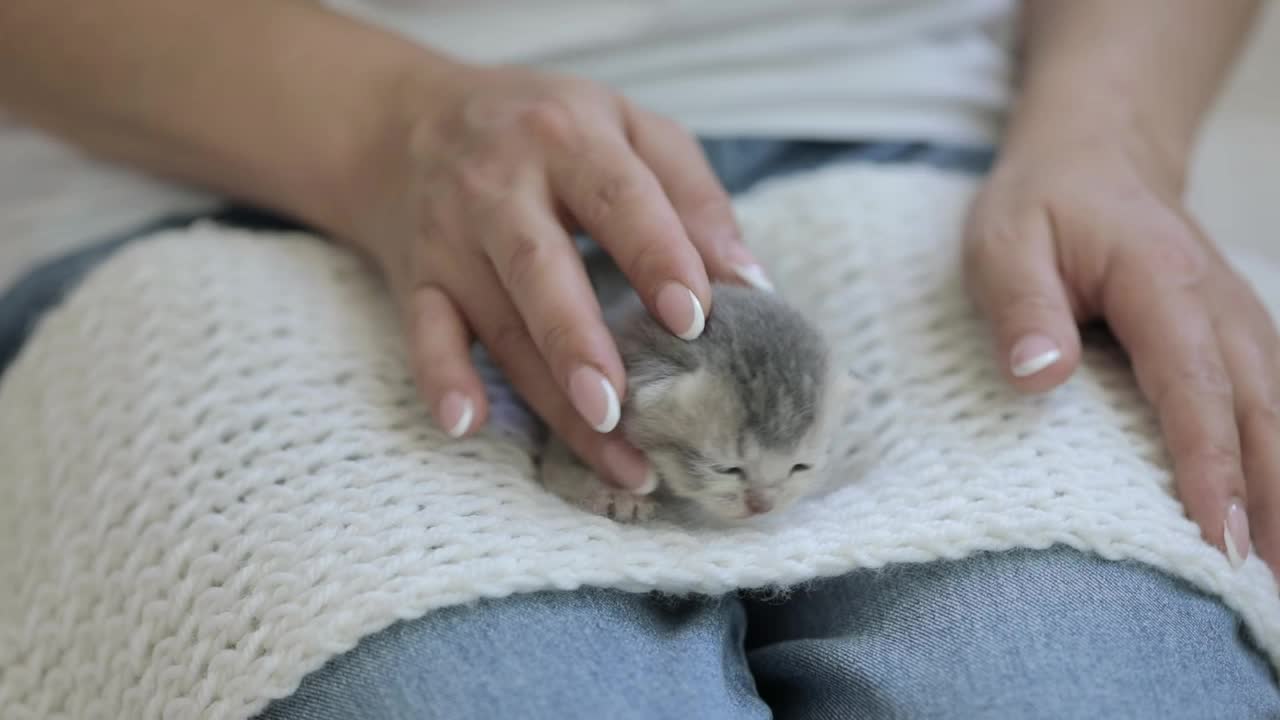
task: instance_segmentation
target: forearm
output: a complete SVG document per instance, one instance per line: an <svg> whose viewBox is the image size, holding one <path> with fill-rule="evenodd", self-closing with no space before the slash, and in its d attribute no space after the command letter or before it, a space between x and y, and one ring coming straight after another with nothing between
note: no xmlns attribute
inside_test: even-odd
<svg viewBox="0 0 1280 720"><path fill-rule="evenodd" d="M1008 133L1006 147L1045 142L1053 135L1076 134L1136 133L1155 146L1169 171L1181 179L1198 128L1235 58L1259 5L1255 0L1026 0L1023 4L1021 90Z"/></svg>
<svg viewBox="0 0 1280 720"><path fill-rule="evenodd" d="M316 4L291 0L121 0L104 4L74 0L7 0L0 8L0 104L18 116L98 155L294 215L322 226L336 224L344 212L353 164L370 152L385 120L376 103L391 92L399 66L432 61L432 56L393 37L331 13Z"/></svg>

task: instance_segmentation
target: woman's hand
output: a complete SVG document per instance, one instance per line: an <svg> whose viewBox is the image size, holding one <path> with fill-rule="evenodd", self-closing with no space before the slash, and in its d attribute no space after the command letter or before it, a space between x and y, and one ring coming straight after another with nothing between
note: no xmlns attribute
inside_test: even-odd
<svg viewBox="0 0 1280 720"><path fill-rule="evenodd" d="M1129 136L1057 135L1049 142L1016 142L1001 159L974 206L967 233L967 269L973 291L997 332L1000 360L1010 382L1023 391L1045 391L1065 381L1080 361L1081 343L1076 323L1103 318L1132 358L1142 392L1154 405L1175 464L1176 488L1191 518L1199 524L1206 540L1222 549L1236 566L1250 553L1250 530L1262 557L1280 571L1280 338L1272 321L1247 283L1232 269L1182 206L1180 173L1153 148Z"/></svg>
<svg viewBox="0 0 1280 720"><path fill-rule="evenodd" d="M729 200L692 137L674 123L630 105L619 95L588 81L512 68L453 67L401 87L399 128L365 168L358 224L341 232L365 248L380 265L402 310L418 387L442 428L455 438L472 432L486 420L485 390L469 355L473 337L485 346L526 401L586 461L618 485L635 489L650 483L646 462L614 431L626 386L624 369L570 234L583 229L611 254L649 309L671 332L687 340L698 337L713 303L708 277L741 282L763 277L740 241Z"/></svg>
<svg viewBox="0 0 1280 720"><path fill-rule="evenodd" d="M294 217L363 251L381 266L403 310L418 384L437 419L455 437L472 432L487 419L486 394L468 353L473 336L485 344L526 400L583 459L624 487L644 486L648 470L639 453L613 434L625 388L624 370L570 238L570 230L585 230L616 259L649 309L675 334L695 338L712 306L709 278L765 282L738 238L728 199L690 136L671 122L637 109L612 92L588 82L522 70L468 66L315 3L265 3L254 0L124 0L102 8L58 0L22 0L0 12L0 36L24 39L0 45L0 103L20 117L94 153ZM228 42L244 50L227 55Z"/></svg>

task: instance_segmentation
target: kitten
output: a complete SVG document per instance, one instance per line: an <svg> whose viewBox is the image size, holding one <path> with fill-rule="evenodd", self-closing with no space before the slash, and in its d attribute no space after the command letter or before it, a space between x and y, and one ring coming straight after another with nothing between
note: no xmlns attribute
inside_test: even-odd
<svg viewBox="0 0 1280 720"><path fill-rule="evenodd" d="M696 525L734 524L783 509L820 487L833 431L850 387L850 376L834 368L826 340L806 318L769 292L729 285L713 285L714 305L702 335L695 341L679 340L658 324L632 294L621 301L605 298L606 319L615 335L627 371L628 385L620 426L625 437L647 455L659 481L656 490L644 496L606 486L557 439L551 438L541 465L543 486L571 503L627 523L656 517Z"/></svg>

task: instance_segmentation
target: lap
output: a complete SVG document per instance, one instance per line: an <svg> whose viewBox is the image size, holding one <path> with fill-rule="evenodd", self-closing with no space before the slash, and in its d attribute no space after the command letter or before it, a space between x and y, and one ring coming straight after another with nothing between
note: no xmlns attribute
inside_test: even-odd
<svg viewBox="0 0 1280 720"><path fill-rule="evenodd" d="M1014 552L856 573L798 590L783 604L730 598L673 601L601 590L521 595L435 612L376 633L307 678L295 694L270 706L263 718L669 717L970 717L1276 717L1280 699L1267 665L1243 638L1239 621L1226 607L1179 582L1140 566L1103 561L1066 550ZM922 162L981 172L985 154L938 153L918 145L847 146L725 142L706 147L718 173L735 194L767 177L837 161ZM42 310L53 305L78 277L127 240L119 239L58 261L0 299L0 373ZM257 228L262 220L230 214L219 221Z"/></svg>
<svg viewBox="0 0 1280 720"><path fill-rule="evenodd" d="M997 553L855 573L810 584L781 599L696 598L672 599L594 589L521 595L435 612L378 633L307 678L296 695L272 705L263 717L275 720L414 717L859 718L1275 717L1280 711L1280 694L1265 662L1243 637L1240 622L1228 608L1182 583L1138 564L1110 562L1069 549Z"/></svg>

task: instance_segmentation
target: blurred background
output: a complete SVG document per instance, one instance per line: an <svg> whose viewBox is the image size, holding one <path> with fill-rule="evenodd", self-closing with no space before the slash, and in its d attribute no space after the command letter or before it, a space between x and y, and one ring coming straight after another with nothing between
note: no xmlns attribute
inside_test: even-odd
<svg viewBox="0 0 1280 720"><path fill-rule="evenodd" d="M1190 205L1212 236L1227 245L1242 245L1261 252L1280 263L1280 76L1280 11L1275 2L1264 3L1263 18L1230 83L1209 121L1196 157L1190 182Z"/></svg>

